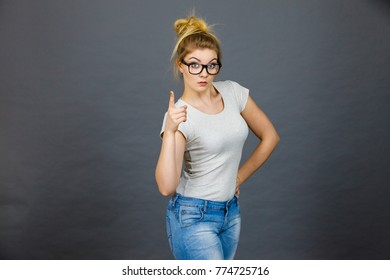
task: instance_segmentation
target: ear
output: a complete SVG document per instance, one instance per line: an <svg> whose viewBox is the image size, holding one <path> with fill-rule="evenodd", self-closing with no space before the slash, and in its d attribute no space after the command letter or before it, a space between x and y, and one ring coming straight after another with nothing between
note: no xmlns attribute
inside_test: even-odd
<svg viewBox="0 0 390 280"><path fill-rule="evenodd" d="M176 61L177 62L175 62L177 66L177 69L183 74L182 64L183 65L177 58Z"/></svg>

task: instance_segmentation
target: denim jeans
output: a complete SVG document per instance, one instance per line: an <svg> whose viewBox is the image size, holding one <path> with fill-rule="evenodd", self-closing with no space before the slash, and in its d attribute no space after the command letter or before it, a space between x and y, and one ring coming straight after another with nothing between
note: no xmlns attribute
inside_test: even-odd
<svg viewBox="0 0 390 280"><path fill-rule="evenodd" d="M166 219L167 233L170 247L175 258L180 259L203 260L211 259L216 260L233 259L239 239L241 223L241 216L237 197L235 196L230 200L225 202L221 202L185 197L177 193L169 202L167 210Z"/></svg>

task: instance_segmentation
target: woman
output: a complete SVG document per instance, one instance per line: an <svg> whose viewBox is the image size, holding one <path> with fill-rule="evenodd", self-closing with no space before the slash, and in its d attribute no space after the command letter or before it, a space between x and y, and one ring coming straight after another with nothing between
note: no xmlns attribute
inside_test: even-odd
<svg viewBox="0 0 390 280"><path fill-rule="evenodd" d="M241 185L268 159L278 142L279 137L272 124L251 98L247 89L232 81L213 82L222 67L219 41L204 21L194 16L175 21L174 27L178 37L172 56L176 73L182 76L184 84L184 91L180 99L175 103L174 92L170 93L168 110L164 118L161 134L162 140L161 150L156 169L156 181L160 192L165 196L172 195L167 210L167 231L170 248L176 259L233 259L239 239L241 219L238 201ZM243 146L248 134L248 126L259 139L260 143L243 165L239 167Z"/></svg>

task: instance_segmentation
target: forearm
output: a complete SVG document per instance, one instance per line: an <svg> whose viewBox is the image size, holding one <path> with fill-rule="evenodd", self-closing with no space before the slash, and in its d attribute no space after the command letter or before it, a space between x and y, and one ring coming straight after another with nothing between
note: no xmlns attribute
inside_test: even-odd
<svg viewBox="0 0 390 280"><path fill-rule="evenodd" d="M275 148L279 140L278 134L272 137L261 141L246 161L241 166L238 171L237 180L237 184L240 185L246 181L251 175L263 165L270 156Z"/></svg>
<svg viewBox="0 0 390 280"><path fill-rule="evenodd" d="M164 134L160 153L156 168L155 175L158 188L161 194L167 196L174 192L177 186L179 181L179 177L176 159L176 148L175 133L166 132Z"/></svg>

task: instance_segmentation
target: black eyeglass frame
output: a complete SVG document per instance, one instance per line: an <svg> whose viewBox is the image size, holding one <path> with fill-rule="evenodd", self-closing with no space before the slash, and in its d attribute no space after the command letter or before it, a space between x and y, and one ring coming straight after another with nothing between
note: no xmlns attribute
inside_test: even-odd
<svg viewBox="0 0 390 280"><path fill-rule="evenodd" d="M220 62L215 63L211 63L207 64L206 65L195 62L187 63L183 60L180 62L188 67L188 69L189 73L193 75L198 75L203 72L203 69L206 69L206 72L210 75L216 75L220 72L222 65ZM198 64L203 67L201 69L198 73L191 73L190 68L190 66L193 64ZM218 65L219 67L218 72L214 74L209 73L208 69L209 65L213 65L212 64Z"/></svg>

